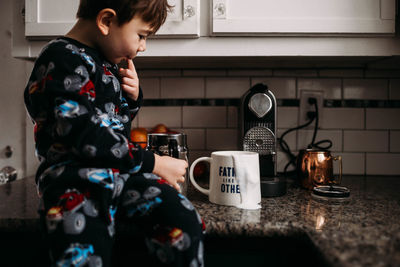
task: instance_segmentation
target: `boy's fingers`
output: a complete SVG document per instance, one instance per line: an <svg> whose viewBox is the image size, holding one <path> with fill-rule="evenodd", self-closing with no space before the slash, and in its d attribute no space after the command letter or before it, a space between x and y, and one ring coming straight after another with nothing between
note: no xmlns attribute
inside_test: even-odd
<svg viewBox="0 0 400 267"><path fill-rule="evenodd" d="M122 79L122 84L124 84L134 87L138 85L138 81L132 78L124 77Z"/></svg>
<svg viewBox="0 0 400 267"><path fill-rule="evenodd" d="M178 191L180 191L180 186L176 183L172 186Z"/></svg>
<svg viewBox="0 0 400 267"><path fill-rule="evenodd" d="M127 60L128 62L128 69L132 71L136 76L137 74L135 67L133 63L133 60L129 59Z"/></svg>

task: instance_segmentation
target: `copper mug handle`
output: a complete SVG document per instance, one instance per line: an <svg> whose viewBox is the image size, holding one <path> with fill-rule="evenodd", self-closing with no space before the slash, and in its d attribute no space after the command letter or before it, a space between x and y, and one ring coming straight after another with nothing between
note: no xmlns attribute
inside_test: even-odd
<svg viewBox="0 0 400 267"><path fill-rule="evenodd" d="M340 156L336 156L338 157L332 157L332 159L336 161L338 160L339 162L339 176L338 181L335 181L335 179L333 176L333 181L329 182L332 184L335 184L340 185L342 180L342 157Z"/></svg>

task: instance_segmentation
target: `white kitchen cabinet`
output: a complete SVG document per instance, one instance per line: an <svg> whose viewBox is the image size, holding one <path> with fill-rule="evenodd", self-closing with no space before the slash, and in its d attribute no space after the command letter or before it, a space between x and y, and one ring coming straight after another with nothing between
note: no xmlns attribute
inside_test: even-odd
<svg viewBox="0 0 400 267"><path fill-rule="evenodd" d="M171 37L175 36L192 37L200 37L200 0L168 0L169 4L174 6L173 10L168 16L166 21L159 30L156 34L156 36L162 36Z"/></svg>
<svg viewBox="0 0 400 267"><path fill-rule="evenodd" d="M25 37L32 37L58 36L66 34L68 30L72 27L76 20L75 16L79 4L79 0L25 0Z"/></svg>
<svg viewBox="0 0 400 267"><path fill-rule="evenodd" d="M313 57L388 57L400 55L400 36L393 36L395 9L395 0L314 0L315 4L323 2L330 8L324 13L319 12L314 8L306 8L296 3L312 3L312 0L217 0L174 0L169 2L175 5L175 13L169 15L168 20L157 33L163 38L149 38L146 52L139 54L144 58L167 58L172 61L178 57L196 58L237 57L296 57L300 56ZM14 9L13 20L13 56L17 58L35 58L49 40L66 32L73 25L78 0L13 0ZM251 8L256 3L263 5L270 2L280 6L286 4L287 8L285 12L280 9L269 12L270 18L266 17L265 8ZM218 10L213 8L217 2L225 5L225 9ZM26 6L26 18L22 19L21 12ZM281 26L279 30L271 30L272 25ZM349 3L359 3L359 7L351 7ZM337 21L337 24L323 24L326 22ZM317 31L316 27L325 28L323 32ZM343 23L348 23L350 28L346 30ZM184 15L186 5L194 6L186 9L187 15ZM281 19L286 23L273 24ZM341 5L347 5L346 9L341 11ZM366 31L366 24L372 26ZM181 35L186 38L174 38ZM305 25L312 27L305 30ZM66 8L67 1L71 7ZM46 7L46 2L52 3ZM297 32L292 27L298 27ZM60 11L59 5L64 6ZM286 32L282 25L287 27ZM331 25L330 30L327 25Z"/></svg>
<svg viewBox="0 0 400 267"><path fill-rule="evenodd" d="M212 0L212 35L230 35L234 36L243 35L303 35L368 35L395 34L396 0L276 0Z"/></svg>
<svg viewBox="0 0 400 267"><path fill-rule="evenodd" d="M66 34L76 21L76 14L79 4L79 0L25 0L25 36L28 38L36 38L58 36ZM169 3L174 6L173 11L168 16L165 24L160 29L156 35L160 36L177 37L196 37L200 36L200 0L169 0Z"/></svg>

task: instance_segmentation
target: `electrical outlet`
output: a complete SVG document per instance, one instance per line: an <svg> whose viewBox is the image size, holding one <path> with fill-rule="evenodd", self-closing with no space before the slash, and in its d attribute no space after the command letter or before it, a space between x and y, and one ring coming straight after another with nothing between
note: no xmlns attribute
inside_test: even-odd
<svg viewBox="0 0 400 267"><path fill-rule="evenodd" d="M309 103L309 98L315 98L317 101L318 110L319 124L320 124L322 120L323 106L323 91L311 90L301 90L300 93L300 98L298 123L299 125L303 125L310 120L307 115L308 111L315 112L315 105ZM308 128L313 128L309 126ZM314 125L314 122L313 124L310 125Z"/></svg>

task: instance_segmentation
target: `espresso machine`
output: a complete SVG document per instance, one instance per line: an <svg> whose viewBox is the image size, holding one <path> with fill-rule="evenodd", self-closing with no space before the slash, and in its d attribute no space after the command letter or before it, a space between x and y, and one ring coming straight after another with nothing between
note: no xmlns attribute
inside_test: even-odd
<svg viewBox="0 0 400 267"><path fill-rule="evenodd" d="M243 96L241 100L239 122L241 145L244 151L258 152L259 156L259 160L261 183L261 196L268 197L280 196L286 193L286 181L284 177L277 176L277 104L274 94L270 91L266 85L259 83L250 88Z"/></svg>

